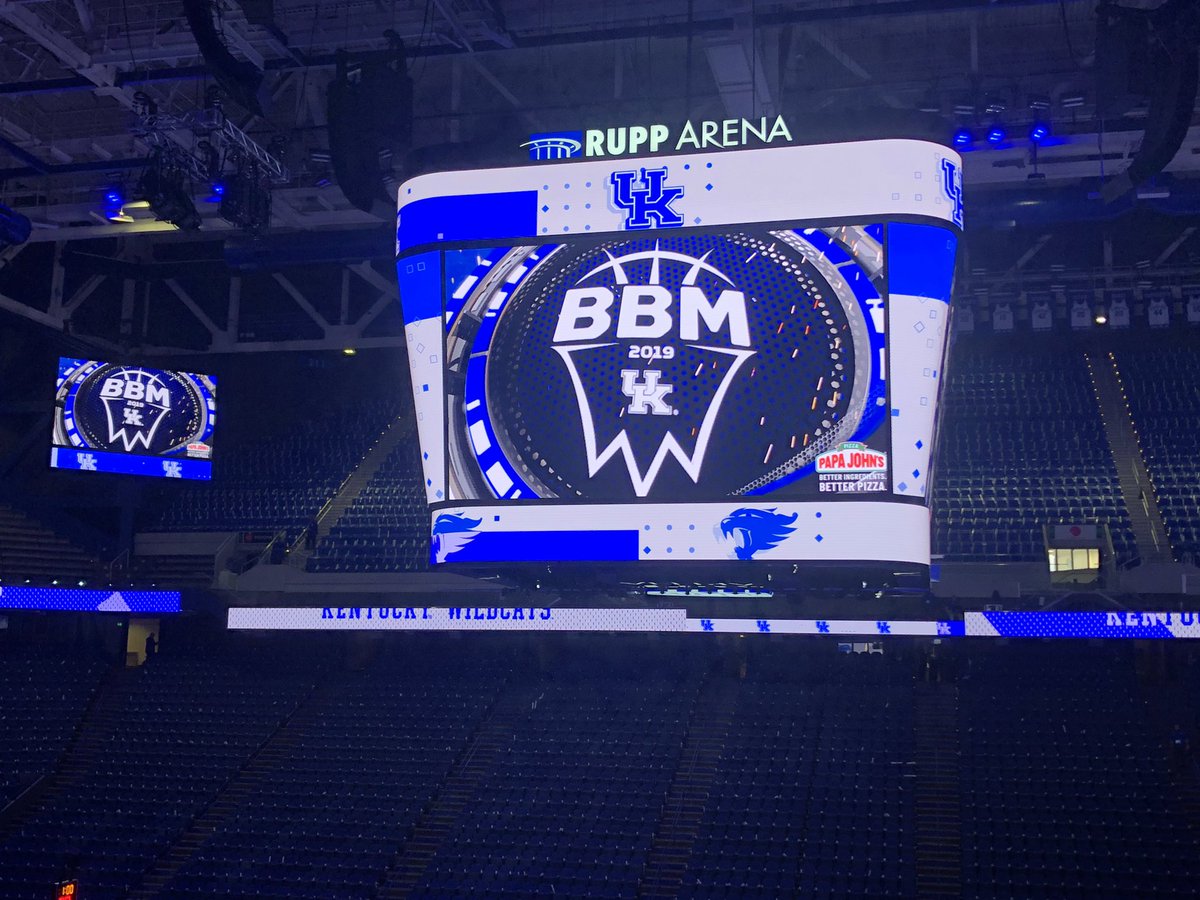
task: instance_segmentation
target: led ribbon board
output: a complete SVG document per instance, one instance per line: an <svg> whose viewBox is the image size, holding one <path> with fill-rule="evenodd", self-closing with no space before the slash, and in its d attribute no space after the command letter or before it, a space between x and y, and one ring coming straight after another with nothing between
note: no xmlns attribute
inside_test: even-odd
<svg viewBox="0 0 1200 900"><path fill-rule="evenodd" d="M397 261L431 522L432 562L742 560L929 564L928 473L948 323L951 282L962 215L959 158L941 146L915 141L879 141L443 173L417 177L399 188Z"/></svg>
<svg viewBox="0 0 1200 900"><path fill-rule="evenodd" d="M175 591L97 590L89 589L12 586L1 586L0 591L0 609L20 609L54 611L105 612L145 614L180 613L180 593Z"/></svg>
<svg viewBox="0 0 1200 900"><path fill-rule="evenodd" d="M216 380L210 376L138 366L124 366L92 360L64 358L59 360L52 439L51 466L56 468L202 480L211 479L211 455L216 416Z"/></svg>
<svg viewBox="0 0 1200 900"><path fill-rule="evenodd" d="M707 634L809 635L850 637L1017 638L1200 639L1200 612L966 612L962 620L877 620L693 617L684 609L639 609L524 607L230 607L226 626L231 630L416 631L563 631L586 632L661 632Z"/></svg>

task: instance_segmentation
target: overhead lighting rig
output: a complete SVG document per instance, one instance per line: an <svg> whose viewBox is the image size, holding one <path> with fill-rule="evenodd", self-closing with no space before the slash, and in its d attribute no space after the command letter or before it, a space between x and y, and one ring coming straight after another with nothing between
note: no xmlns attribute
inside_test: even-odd
<svg viewBox="0 0 1200 900"><path fill-rule="evenodd" d="M136 120L130 130L153 149L148 168L139 186L159 219L172 222L181 228L199 228L200 218L192 199L191 184L220 185L220 215L232 223L255 233L269 225L272 186L289 182L292 176L278 156L260 145L225 116L219 101L211 98L205 108L180 115L162 114L148 96L139 92L135 97ZM175 136L181 132L191 132L191 148Z"/></svg>

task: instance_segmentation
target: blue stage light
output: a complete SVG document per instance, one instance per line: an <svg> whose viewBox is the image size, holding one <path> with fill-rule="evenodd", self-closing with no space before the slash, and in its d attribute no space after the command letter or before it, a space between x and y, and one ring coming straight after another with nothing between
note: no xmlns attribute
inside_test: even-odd
<svg viewBox="0 0 1200 900"><path fill-rule="evenodd" d="M1050 133L1050 126L1046 123L1042 121L1035 121L1030 128L1029 137L1031 142L1037 144L1043 141Z"/></svg>
<svg viewBox="0 0 1200 900"><path fill-rule="evenodd" d="M971 145L974 141L974 137L972 133L969 129L963 127L956 130L953 136L952 141L955 147L963 148Z"/></svg>
<svg viewBox="0 0 1200 900"><path fill-rule="evenodd" d="M987 135L987 141L993 145L997 145L1003 142L1007 136L1007 132L1003 125L999 123L995 123L989 129Z"/></svg>

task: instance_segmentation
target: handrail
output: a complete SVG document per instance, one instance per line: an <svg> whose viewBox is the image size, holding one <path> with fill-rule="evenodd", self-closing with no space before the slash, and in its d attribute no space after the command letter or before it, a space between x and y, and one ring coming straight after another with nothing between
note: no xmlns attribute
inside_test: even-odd
<svg viewBox="0 0 1200 900"><path fill-rule="evenodd" d="M372 442L358 462L332 492L314 516L311 524L315 523L318 529L331 510L332 506L361 468L365 461L402 418L397 416L382 430L376 440ZM307 533L308 525L290 546L289 551L299 549L303 546Z"/></svg>
<svg viewBox="0 0 1200 900"><path fill-rule="evenodd" d="M126 548L116 555L107 565L107 573L110 580L112 579L115 571L120 563L123 569L127 571L130 566L131 556L130 548Z"/></svg>

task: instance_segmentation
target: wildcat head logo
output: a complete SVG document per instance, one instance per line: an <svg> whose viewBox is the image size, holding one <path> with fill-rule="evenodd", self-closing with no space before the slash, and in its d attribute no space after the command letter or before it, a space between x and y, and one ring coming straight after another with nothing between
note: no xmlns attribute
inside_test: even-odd
<svg viewBox="0 0 1200 900"><path fill-rule="evenodd" d="M122 443L125 452L131 452L139 446L148 451L155 434L164 419L171 410L171 391L157 374L140 368L123 368L109 373L101 386L100 393L107 419L109 444Z"/></svg>
<svg viewBox="0 0 1200 900"><path fill-rule="evenodd" d="M444 563L448 556L460 550L480 535L473 530L481 524L481 518L473 519L459 513L445 513L437 516L432 529L431 554L434 563Z"/></svg>
<svg viewBox="0 0 1200 900"><path fill-rule="evenodd" d="M798 518L798 512L788 516L778 513L775 509L739 508L722 520L720 527L724 536L735 540L735 554L738 559L749 560L757 553L771 549L777 546L796 530L792 525Z"/></svg>

